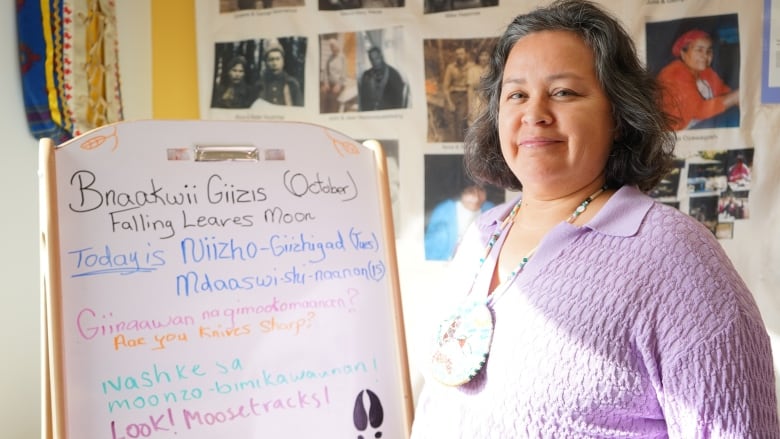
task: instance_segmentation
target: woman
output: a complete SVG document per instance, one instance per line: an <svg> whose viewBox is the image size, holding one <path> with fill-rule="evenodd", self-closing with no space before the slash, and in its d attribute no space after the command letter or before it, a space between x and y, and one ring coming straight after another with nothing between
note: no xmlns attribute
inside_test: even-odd
<svg viewBox="0 0 780 439"><path fill-rule="evenodd" d="M713 235L692 218L645 195L670 168L674 138L667 117L659 108L659 88L638 60L631 38L612 16L585 0L564 0L515 18L499 40L483 85L487 107L466 135L465 163L473 179L523 192L517 200L491 209L480 217L460 243L446 292L462 300L462 305L440 322L431 351L430 373L417 404L411 438L622 437L695 437L780 438L769 338L754 300Z"/></svg>
<svg viewBox="0 0 780 439"><path fill-rule="evenodd" d="M225 73L220 83L215 87L214 96L212 107L219 108L248 108L255 100L255 91L247 82L246 77L249 70L248 63L245 57L239 55L232 58L225 67Z"/></svg>
<svg viewBox="0 0 780 439"><path fill-rule="evenodd" d="M664 89L664 109L676 117L672 127L676 130L694 128L697 123L720 114L739 104L739 92L726 85L711 67L713 57L711 37L706 32L696 29L684 33L675 42L672 48L672 54L677 58L659 72L658 78Z"/></svg>

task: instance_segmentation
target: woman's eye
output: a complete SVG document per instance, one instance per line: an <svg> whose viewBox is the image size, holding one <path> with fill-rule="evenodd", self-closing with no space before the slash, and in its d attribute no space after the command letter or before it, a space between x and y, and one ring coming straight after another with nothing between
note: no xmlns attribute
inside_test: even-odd
<svg viewBox="0 0 780 439"><path fill-rule="evenodd" d="M571 90L567 89L561 89L553 92L553 96L561 97L578 96L576 95L578 94Z"/></svg>

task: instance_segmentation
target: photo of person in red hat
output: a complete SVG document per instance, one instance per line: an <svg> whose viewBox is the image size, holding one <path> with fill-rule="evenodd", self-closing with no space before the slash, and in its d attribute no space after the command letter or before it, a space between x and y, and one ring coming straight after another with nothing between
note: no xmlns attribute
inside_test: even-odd
<svg viewBox="0 0 780 439"><path fill-rule="evenodd" d="M734 90L726 84L712 67L713 59L713 40L709 33L699 29L691 29L681 34L675 41L671 50L675 59L665 66L658 74L658 79L663 87L664 109L675 118L673 129L678 130L696 128L697 123L723 113L730 108L739 105L739 89Z"/></svg>

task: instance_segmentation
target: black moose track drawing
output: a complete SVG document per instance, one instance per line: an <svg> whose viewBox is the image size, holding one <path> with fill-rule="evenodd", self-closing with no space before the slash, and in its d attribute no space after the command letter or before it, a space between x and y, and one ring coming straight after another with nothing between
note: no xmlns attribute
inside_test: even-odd
<svg viewBox="0 0 780 439"><path fill-rule="evenodd" d="M382 437L382 433L379 429L384 419L384 412L379 398L371 389L360 390L356 398L353 413L353 418L354 424L359 433L356 439L366 439L372 436L364 436L364 433L371 433L367 430L374 430L372 438L379 439ZM369 405L367 410L364 396L367 396Z"/></svg>

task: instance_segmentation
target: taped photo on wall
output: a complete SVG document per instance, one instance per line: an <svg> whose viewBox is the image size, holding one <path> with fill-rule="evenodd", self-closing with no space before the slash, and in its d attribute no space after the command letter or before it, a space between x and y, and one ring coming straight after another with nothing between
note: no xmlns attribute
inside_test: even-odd
<svg viewBox="0 0 780 439"><path fill-rule="evenodd" d="M472 39L424 39L425 85L428 119L427 142L462 142L467 128L480 110L481 100L478 93L481 78L487 70L493 48L497 40L496 38L476 38Z"/></svg>
<svg viewBox="0 0 780 439"><path fill-rule="evenodd" d="M674 119L674 130L738 127L740 118L739 99L740 77L740 43L737 13L702 17L689 17L667 21L646 23L647 65L651 73L657 76L663 88L663 102L665 109Z"/></svg>
<svg viewBox="0 0 780 439"><path fill-rule="evenodd" d="M424 13L437 13L457 10L496 6L499 4L499 0L424 0Z"/></svg>
<svg viewBox="0 0 780 439"><path fill-rule="evenodd" d="M256 10L268 9L280 7L296 7L305 6L306 0L220 0L219 5L219 13L229 13L237 11Z"/></svg>
<svg viewBox="0 0 780 439"><path fill-rule="evenodd" d="M321 114L405 109L409 107L410 97L409 81L406 76L406 66L399 66L403 47L403 28L399 26L390 28L367 30L357 32L320 34L320 110Z"/></svg>
<svg viewBox="0 0 780 439"><path fill-rule="evenodd" d="M211 108L242 109L251 108L256 109L265 105L292 106L300 107L304 105L305 66L307 43L307 38L294 36L269 39L252 39L229 42L215 42Z"/></svg>
<svg viewBox="0 0 780 439"><path fill-rule="evenodd" d="M320 11L348 10L352 9L369 8L393 8L404 7L405 3L405 0L319 0L318 5Z"/></svg>
<svg viewBox="0 0 780 439"><path fill-rule="evenodd" d="M466 175L462 154L426 154L424 160L425 184L424 203L425 207L424 240L426 260L448 260L452 257L463 234L471 223L483 212L506 201L505 191L495 186L477 184Z"/></svg>

